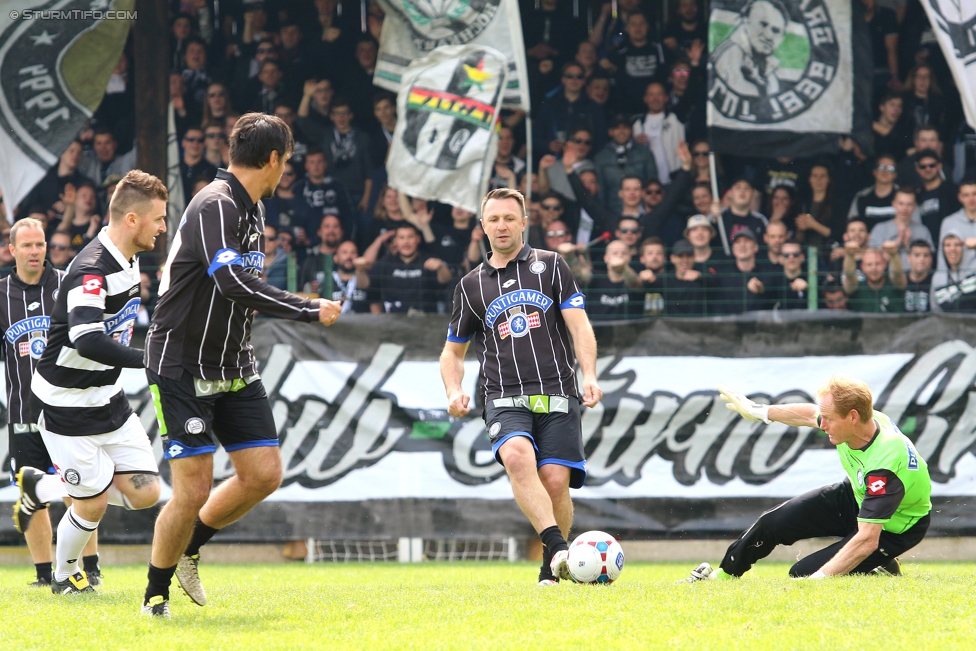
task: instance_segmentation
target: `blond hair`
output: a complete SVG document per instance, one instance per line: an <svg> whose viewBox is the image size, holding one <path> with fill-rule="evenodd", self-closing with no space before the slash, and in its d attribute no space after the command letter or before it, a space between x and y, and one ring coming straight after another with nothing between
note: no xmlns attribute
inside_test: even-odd
<svg viewBox="0 0 976 651"><path fill-rule="evenodd" d="M844 374L834 374L817 392L818 399L828 394L833 398L834 410L837 414L846 417L853 410L858 412L860 422L869 422L873 417L873 396L867 384Z"/></svg>
<svg viewBox="0 0 976 651"><path fill-rule="evenodd" d="M489 200L495 200L514 199L520 206L522 218L526 216L525 201L524 196L517 190L509 188L497 188L487 193L482 202L481 207L481 216L483 218L485 206Z"/></svg>
<svg viewBox="0 0 976 651"><path fill-rule="evenodd" d="M159 178L139 170L131 170L118 183L111 199L109 209L110 219L113 221L121 219L129 212L140 212L134 208L138 206L144 210L148 208L144 206L154 199L168 200L167 188Z"/></svg>
<svg viewBox="0 0 976 651"><path fill-rule="evenodd" d="M21 230L35 228L44 233L45 229L44 225L41 221L34 218L27 217L16 221L10 230L9 237L11 244L16 245L16 241L17 233Z"/></svg>

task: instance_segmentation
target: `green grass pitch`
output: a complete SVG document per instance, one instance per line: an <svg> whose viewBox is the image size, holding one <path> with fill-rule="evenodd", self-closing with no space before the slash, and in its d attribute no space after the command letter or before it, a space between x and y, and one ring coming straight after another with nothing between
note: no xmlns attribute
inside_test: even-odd
<svg viewBox="0 0 976 651"><path fill-rule="evenodd" d="M628 563L620 580L611 586L562 585L542 589L533 584L537 566L529 563L470 563L208 566L205 558L200 570L211 603L199 609L175 586L171 596L173 621L150 621L138 613L145 577L145 567L104 567L106 584L98 596L58 597L45 590L27 588L33 568L0 568L0 640L3 651L34 649L236 650L299 649L571 649L755 649L759 650L854 649L858 651L976 649L976 563L905 564L905 577L850 577L820 581L794 581L787 578L787 564L761 564L740 581L675 584L689 573L691 564Z"/></svg>

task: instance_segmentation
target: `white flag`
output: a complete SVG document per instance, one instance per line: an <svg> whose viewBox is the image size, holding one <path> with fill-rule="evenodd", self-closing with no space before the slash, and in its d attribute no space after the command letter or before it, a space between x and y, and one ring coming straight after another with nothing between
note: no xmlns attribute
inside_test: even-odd
<svg viewBox="0 0 976 651"><path fill-rule="evenodd" d="M389 185L413 197L447 203L478 214L497 151L497 123L508 69L506 57L499 51L484 46L462 45L437 48L427 56L412 63L404 74L397 100L398 118L387 166Z"/></svg>
<svg viewBox="0 0 976 651"><path fill-rule="evenodd" d="M59 158L100 104L110 77L123 49L134 14L135 0L96 1L88 0L62 0L58 2L35 0L7 0L0 15L0 187L11 219L13 210Z"/></svg>
<svg viewBox="0 0 976 651"><path fill-rule="evenodd" d="M921 0L960 94L969 126L976 129L976 3L971 0Z"/></svg>
<svg viewBox="0 0 976 651"><path fill-rule="evenodd" d="M379 0L385 14L380 40L380 46L373 84L398 93L406 69L412 62L440 47L470 44L493 48L501 52L508 62L508 81L505 89L504 104L506 108L530 110L529 85L519 8L517 0Z"/></svg>

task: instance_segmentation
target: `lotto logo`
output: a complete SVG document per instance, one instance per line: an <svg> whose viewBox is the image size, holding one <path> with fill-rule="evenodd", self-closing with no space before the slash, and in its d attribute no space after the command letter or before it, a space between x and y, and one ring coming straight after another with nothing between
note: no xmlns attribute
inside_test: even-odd
<svg viewBox="0 0 976 651"><path fill-rule="evenodd" d="M83 293L99 295L103 282L103 278L95 275L85 275L83 278L82 288L83 286Z"/></svg>
<svg viewBox="0 0 976 651"><path fill-rule="evenodd" d="M221 264L225 264L229 263L235 259L238 255L235 251L231 250L226 250L217 255L215 259L217 263Z"/></svg>
<svg viewBox="0 0 976 651"><path fill-rule="evenodd" d="M886 492L886 478L882 476L868 476L867 481L868 495L884 495Z"/></svg>

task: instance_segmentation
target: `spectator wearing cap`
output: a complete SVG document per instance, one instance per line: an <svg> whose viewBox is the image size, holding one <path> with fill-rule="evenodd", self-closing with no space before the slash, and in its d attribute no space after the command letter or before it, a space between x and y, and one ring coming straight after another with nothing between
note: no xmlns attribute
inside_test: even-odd
<svg viewBox="0 0 976 651"><path fill-rule="evenodd" d="M616 190L621 187L621 181L626 177L636 177L641 185L649 179L657 179L657 168L652 153L645 147L636 145L632 137L632 129L629 120L623 115L617 115L612 119L609 130L610 141L596 154L594 161L601 186L601 195L607 198L607 208L614 213L623 214L623 204Z"/></svg>
<svg viewBox="0 0 976 651"><path fill-rule="evenodd" d="M586 273L587 260L583 262L584 272L576 277L581 280L588 276L589 280L585 284L585 293L587 297L587 312L592 320L616 320L636 317L643 313L643 304L635 293L641 286L641 280L631 266L633 252L627 244L619 240L614 240L607 244L603 257L606 273L593 273L591 265Z"/></svg>
<svg viewBox="0 0 976 651"><path fill-rule="evenodd" d="M914 240L909 245L907 282L905 290L905 311L911 313L924 313L930 311L930 298L933 274L933 247L929 242L922 240Z"/></svg>
<svg viewBox="0 0 976 651"><path fill-rule="evenodd" d="M683 233L684 239L692 245L693 249L695 269L701 272L705 278L707 284L720 273L724 271L729 262L723 251L711 245L716 231L708 217L698 214L689 217L686 223L686 227Z"/></svg>
<svg viewBox="0 0 976 651"><path fill-rule="evenodd" d="M584 81L584 70L578 62L570 61L562 67L562 86L544 100L539 108L538 114L534 121L534 144L537 152L558 155L562 152L573 130L578 127L586 127L598 150L603 147L607 134L606 120L603 108L583 93Z"/></svg>
<svg viewBox="0 0 976 651"><path fill-rule="evenodd" d="M901 257L897 254L898 244L894 242L885 242L881 250L869 247L863 253L860 266L866 282L859 282L855 269L855 263L853 252L858 247L852 242L848 242L845 248L846 252L843 268L842 281L849 298L849 305L853 311L871 313L903 313L905 305L905 290L907 279L902 266ZM886 270L890 264L890 277Z"/></svg>
<svg viewBox="0 0 976 651"><path fill-rule="evenodd" d="M751 208L754 195L756 191L748 179L741 177L734 181L730 187L728 194L729 205L722 211L719 202L713 202L712 214L716 219L721 219L724 227L724 234L730 245L740 231L747 230L752 233L754 242L761 241L769 220L765 216ZM720 232L716 237L716 245L724 247Z"/></svg>
<svg viewBox="0 0 976 651"><path fill-rule="evenodd" d="M959 210L958 189L952 182L944 179L941 157L935 149L925 149L918 152L914 157L916 173L919 180L919 186L920 190L917 195L918 208L922 224L926 226L933 238L938 237L943 219L949 215Z"/></svg>
<svg viewBox="0 0 976 651"><path fill-rule="evenodd" d="M761 279L762 274L757 263L758 242L755 234L750 228L742 228L734 233L731 247L734 260L723 273L717 275L708 295L708 314L739 314L744 312L765 309L767 305L764 284Z"/></svg>
<svg viewBox="0 0 976 651"><path fill-rule="evenodd" d="M863 220L868 227L869 231L877 224L893 218L895 213L892 203L897 186L895 182L896 174L896 159L890 154L881 154L876 159L872 173L874 177L874 183L858 192L853 199L848 212L848 220L856 218Z"/></svg>
<svg viewBox="0 0 976 651"><path fill-rule="evenodd" d="M895 210L895 215L893 219L877 224L871 231L868 247L880 249L887 242L893 242L897 244L897 252L901 258L903 268L908 266L908 256L910 243L915 240L924 240L932 246L933 242L930 232L917 218L917 207L915 190L910 186L905 186L896 190L892 203Z"/></svg>
<svg viewBox="0 0 976 651"><path fill-rule="evenodd" d="M204 157L205 145L205 133L200 127L190 127L186 132L182 140L183 156L180 162L180 173L184 188L187 192L191 192L194 180L202 178L208 182L213 181L217 173L217 168Z"/></svg>
<svg viewBox="0 0 976 651"><path fill-rule="evenodd" d="M674 274L665 273L657 279L664 297L664 313L671 316L702 316L706 314L706 292L701 273L694 268L694 249L688 240L680 239L671 248L670 261L674 269Z"/></svg>
<svg viewBox="0 0 976 651"><path fill-rule="evenodd" d="M780 254L781 264L770 270L764 276L764 284L766 299L769 307L781 309L808 309L808 281L803 277L805 256L801 245L794 240L790 239L782 243Z"/></svg>
<svg viewBox="0 0 976 651"><path fill-rule="evenodd" d="M394 237L395 254L391 253L378 260L369 273L357 266L357 287L370 290L370 309L373 314L389 313L437 312L440 288L450 282L452 275L448 265L442 260L428 256L420 251L422 235L415 225L404 222L397 225Z"/></svg>

